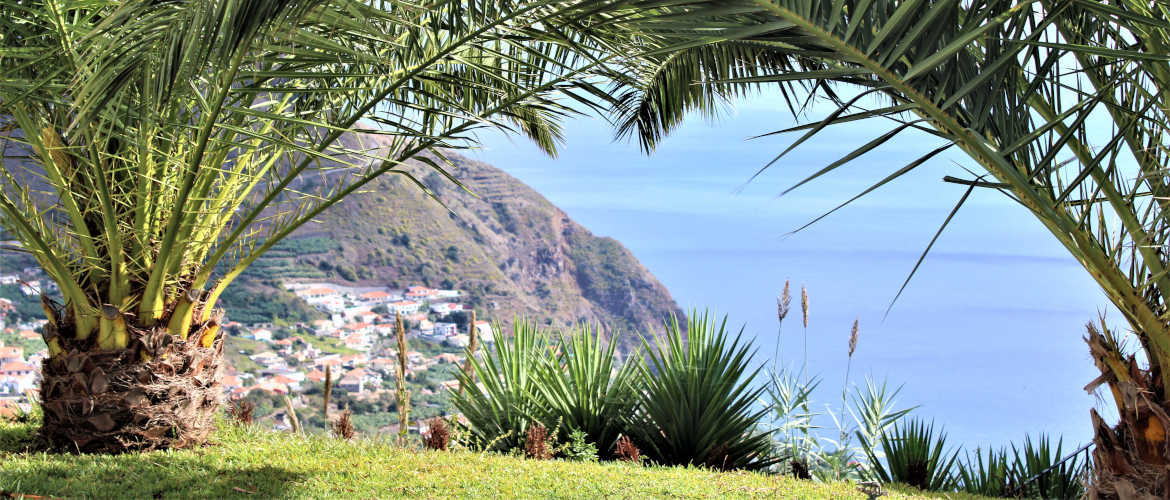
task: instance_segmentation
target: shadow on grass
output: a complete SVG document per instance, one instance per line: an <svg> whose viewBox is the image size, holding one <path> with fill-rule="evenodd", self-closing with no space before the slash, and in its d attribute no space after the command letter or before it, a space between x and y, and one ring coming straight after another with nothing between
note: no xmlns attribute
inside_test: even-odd
<svg viewBox="0 0 1170 500"><path fill-rule="evenodd" d="M198 450L175 452L134 453L122 455L79 455L30 451L36 431L30 426L0 426L0 489L0 497L28 495L71 498L275 498L296 496L305 475L273 465L232 464Z"/></svg>

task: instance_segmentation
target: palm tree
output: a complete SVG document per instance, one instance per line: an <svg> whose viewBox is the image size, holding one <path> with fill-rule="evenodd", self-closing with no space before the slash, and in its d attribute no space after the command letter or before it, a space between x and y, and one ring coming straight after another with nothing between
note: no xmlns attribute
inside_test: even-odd
<svg viewBox="0 0 1170 500"><path fill-rule="evenodd" d="M44 437L57 446L80 450L115 451L194 445L206 439L222 394L218 382L223 347L221 294L258 256L349 194L384 174L402 175L425 189L415 175L421 167L446 175L444 151L474 144L474 130L487 126L519 130L551 153L559 136L558 119L572 112L567 101L595 105L603 100L585 77L606 62L600 58L610 29L602 12L612 1L438 1L426 3L386 0L208 0L132 1L0 0L0 141L5 163L0 179L0 224L38 261L60 290L60 299L42 298L48 322L43 333L52 357L43 364Z"/></svg>
<svg viewBox="0 0 1170 500"><path fill-rule="evenodd" d="M777 132L800 134L769 166L809 138L842 123L864 120L880 130L873 140L837 159L790 188L801 186L911 130L925 131L938 141L918 159L891 173L842 206L917 168L948 149L964 152L973 166L971 178L944 178L966 187L954 210L960 208L974 189L997 190L1030 211L1085 268L1123 316L1141 354L1124 349L1120 331L1090 324L1086 339L1101 375L1085 389L1107 386L1122 419L1112 428L1092 409L1096 441L1094 495L1100 498L1166 498L1170 493L1170 450L1165 439L1170 423L1170 320L1165 299L1170 293L1166 243L1170 224L1170 156L1167 147L1170 107L1170 4L1159 0L728 0L662 4L666 15L648 17L644 25L650 43L681 48L642 59L613 77L621 80L619 130L650 149L691 110L711 111L719 102L766 83L779 83L794 113L815 97L832 103L834 110L822 119Z"/></svg>

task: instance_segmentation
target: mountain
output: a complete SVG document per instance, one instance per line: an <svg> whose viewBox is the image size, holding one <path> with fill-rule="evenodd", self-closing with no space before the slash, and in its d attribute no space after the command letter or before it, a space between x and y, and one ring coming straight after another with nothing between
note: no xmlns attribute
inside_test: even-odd
<svg viewBox="0 0 1170 500"><path fill-rule="evenodd" d="M403 175L385 175L322 214L318 221L301 228L240 278L241 289L224 303L233 319L249 313L250 293L263 292L269 304L281 304L280 309L295 312L301 308L278 289L281 280L320 280L360 286L388 285L397 288L415 284L464 290L482 317L510 323L514 317L530 317L542 324L560 327L582 322L601 324L606 331L647 332L657 329L670 314L683 315L665 287L617 240L592 234L534 190L498 168L449 153L448 171L468 188L469 192L433 171L416 165L408 169L436 195L432 199ZM351 142L376 143L380 138L370 136L346 139ZM627 347L637 342L629 335L622 343ZM309 191L326 178L303 186Z"/></svg>

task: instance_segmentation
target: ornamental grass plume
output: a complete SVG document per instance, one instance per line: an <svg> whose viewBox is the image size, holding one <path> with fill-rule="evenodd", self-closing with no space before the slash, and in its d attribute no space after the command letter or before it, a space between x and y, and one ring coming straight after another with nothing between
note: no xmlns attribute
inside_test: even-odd
<svg viewBox="0 0 1170 500"><path fill-rule="evenodd" d="M323 417L327 422L329 419L329 412L332 388L332 381L331 366L327 365L325 369L325 375L323 393Z"/></svg>
<svg viewBox="0 0 1170 500"><path fill-rule="evenodd" d="M859 338L859 318L856 318L852 326L848 344L848 358L844 384L842 388L841 405L841 413L843 419L846 402L846 396L852 360ZM842 442L846 437L846 433L843 427L841 433Z"/></svg>
<svg viewBox="0 0 1170 500"><path fill-rule="evenodd" d="M806 286L802 284L801 307L802 311L803 327L807 329L809 317L809 300Z"/></svg>
<svg viewBox="0 0 1170 500"><path fill-rule="evenodd" d="M469 344L467 350L467 355L462 370L473 384L475 380L474 365L474 359L478 348L479 340L478 329L476 325L477 320L475 311L473 308L470 313L469 326ZM461 380L458 390L459 394L463 393L465 388Z"/></svg>
<svg viewBox="0 0 1170 500"><path fill-rule="evenodd" d="M777 300L778 324L781 324L789 312L791 299L790 290L790 284L789 280L786 280L781 296Z"/></svg>
<svg viewBox="0 0 1170 500"><path fill-rule="evenodd" d="M853 355L856 348L859 336L859 318L854 320L855 321L852 327L851 334L849 340L849 346L848 355L851 360Z"/></svg>
<svg viewBox="0 0 1170 500"><path fill-rule="evenodd" d="M776 371L779 355L781 339L782 325L783 321L789 312L791 299L789 280L786 280L782 293L777 299L778 330L773 359L773 372Z"/></svg>
<svg viewBox="0 0 1170 500"><path fill-rule="evenodd" d="M399 417L399 444L405 446L408 438L409 428L410 392L405 383L407 356L406 330L400 313L396 312L395 332L397 337L398 357L396 383L397 410Z"/></svg>
<svg viewBox="0 0 1170 500"><path fill-rule="evenodd" d="M807 350L807 331L809 315L809 300L806 286L802 284L801 297L801 303L803 330L803 350L802 375L806 384L808 383L807 368L807 363L808 359Z"/></svg>

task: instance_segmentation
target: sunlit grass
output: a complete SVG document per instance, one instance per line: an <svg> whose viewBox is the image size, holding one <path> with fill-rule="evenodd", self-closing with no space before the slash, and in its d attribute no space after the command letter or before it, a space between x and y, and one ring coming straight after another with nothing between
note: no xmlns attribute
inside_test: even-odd
<svg viewBox="0 0 1170 500"><path fill-rule="evenodd" d="M341 441L320 436L303 437L223 424L210 446L195 450L140 453L115 456L58 454L23 450L35 427L30 424L0 423L0 494L21 494L71 498L226 498L231 497L276 498L671 498L753 497L795 499L824 498L867 498L850 483L822 484L754 473L727 473L684 467L641 467L623 463L592 463L530 460L491 453L415 451L397 448L381 440ZM890 493L884 499L930 498L916 494ZM966 496L951 496L947 498L978 498Z"/></svg>

